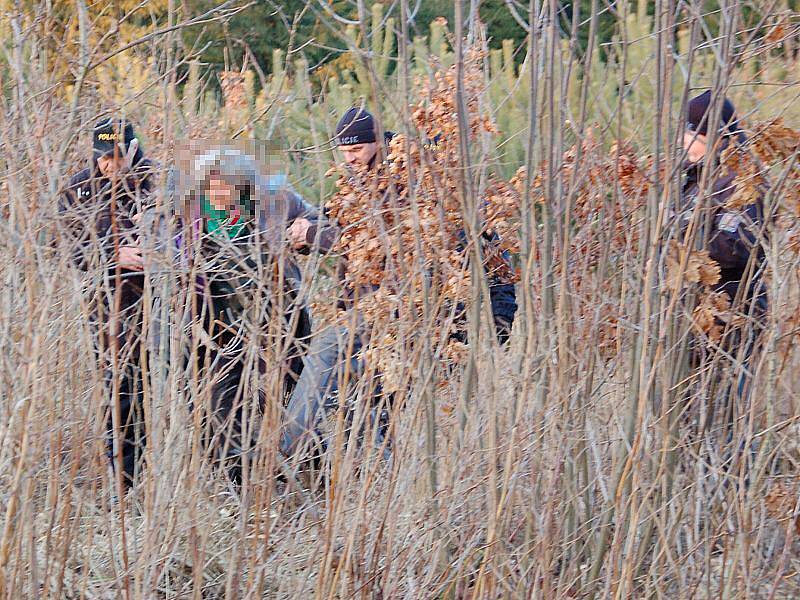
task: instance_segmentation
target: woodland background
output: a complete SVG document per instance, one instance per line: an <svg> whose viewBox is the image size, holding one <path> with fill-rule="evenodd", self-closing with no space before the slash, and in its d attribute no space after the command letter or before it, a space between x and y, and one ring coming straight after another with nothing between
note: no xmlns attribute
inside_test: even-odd
<svg viewBox="0 0 800 600"><path fill-rule="evenodd" d="M797 350L798 313L796 221L800 204L797 167L800 3L793 1L616 0L471 2L326 0L274 2L115 1L0 2L0 212L0 344L0 594L4 597L103 598L594 598L790 598L799 596ZM268 415L260 458L242 490L233 490L193 453L193 420L175 367L148 375L148 467L134 495L118 498L103 455L103 385L93 356L84 279L53 246L58 193L91 153L90 127L102 115L121 114L136 123L146 153L166 165L175 139L239 137L271 140L280 145L293 184L308 199L322 205L335 193L333 127L344 110L363 100L387 128L412 136L418 127L409 109L425 105L432 74L452 69L451 99L463 98L464 57L471 48L480 54L471 66L470 110L494 124L460 144L461 168L450 176L480 192L490 176L510 181L522 166L541 177L518 185L518 318L509 349L499 349L473 312L465 363L441 369L436 342L421 343L411 355L396 337L383 350L408 392L397 417L395 456L388 464L354 446L336 446L327 469L286 484L275 481L275 413ZM767 247L771 311L754 372L756 390L728 438L719 426L698 437L695 423L718 391L715 376L734 377L736 359L692 379L685 353L705 293L690 247L679 250L683 267L676 285L662 247L666 209L679 193L682 108L687 98L711 86L731 97L759 154L754 173L772 186L766 202L776 216ZM328 266L310 259L305 264L313 300L324 303ZM749 468L722 466L736 448L755 448ZM458 196L468 218L477 194ZM481 299L480 282L472 281L471 300Z"/></svg>

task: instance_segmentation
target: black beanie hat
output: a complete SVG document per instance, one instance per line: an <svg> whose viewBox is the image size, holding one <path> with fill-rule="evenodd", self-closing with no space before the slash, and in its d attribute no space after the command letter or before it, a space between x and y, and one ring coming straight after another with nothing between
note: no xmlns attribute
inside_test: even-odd
<svg viewBox="0 0 800 600"><path fill-rule="evenodd" d="M375 142L376 140L375 124L374 117L367 111L360 107L353 107L346 112L339 122L336 128L336 145L343 146Z"/></svg>
<svg viewBox="0 0 800 600"><path fill-rule="evenodd" d="M712 98L711 91L707 91L690 100L687 106L687 119L686 123L688 129L702 135L707 135L708 128L709 112ZM739 126L736 116L734 106L730 100L725 98L721 108L720 121L720 133L723 135L734 135L740 132Z"/></svg>
<svg viewBox="0 0 800 600"><path fill-rule="evenodd" d="M130 123L111 117L98 122L95 126L93 132L93 151L95 160L103 156L114 153L116 145L119 145L120 153L124 156L127 152L131 143L135 138L133 127Z"/></svg>

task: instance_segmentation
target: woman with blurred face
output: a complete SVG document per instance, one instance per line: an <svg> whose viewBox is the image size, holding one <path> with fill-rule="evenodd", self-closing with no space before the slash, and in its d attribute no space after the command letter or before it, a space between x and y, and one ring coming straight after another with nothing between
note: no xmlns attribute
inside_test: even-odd
<svg viewBox="0 0 800 600"><path fill-rule="evenodd" d="M198 279L194 318L201 324L205 334L192 360L201 381L211 381L207 416L209 447L233 480L242 478L243 456L252 452L256 431L248 416L258 413L265 399L264 382L281 381L280 395L292 389L302 367L302 340L310 335L310 320L301 290L302 274L292 252L287 252L287 246L295 248L301 244L326 252L338 234L328 234L316 208L305 202L290 186L284 175L267 175L255 158L232 147L222 146L195 157L186 195L189 218L179 224L179 256L190 254ZM290 230L299 222L305 222L303 239L293 239ZM277 356L280 360L268 364L266 356ZM255 381L250 375L254 371L264 376Z"/></svg>

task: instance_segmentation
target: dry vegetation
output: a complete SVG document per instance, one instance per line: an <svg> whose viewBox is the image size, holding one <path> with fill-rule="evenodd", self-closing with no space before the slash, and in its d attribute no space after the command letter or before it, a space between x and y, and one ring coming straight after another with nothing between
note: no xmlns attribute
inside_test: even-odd
<svg viewBox="0 0 800 600"><path fill-rule="evenodd" d="M510 3L530 32L521 63L486 46L482 26L469 15L432 26L431 40L408 41L406 0L392 4L391 22L376 8L370 25L347 29L319 2L308 7L352 42L342 66L326 66L326 81L310 81L300 48L277 56L259 92L254 91L255 70L222 73L222 101L217 102L193 53L176 35L191 19L224 19L228 5L200 16L187 14L174 1L126 7L115 30L112 4L77 1L61 9L49 3L2 4L2 118L0 364L0 595L7 598L791 598L800 596L800 460L795 343L800 324L798 285L800 193L797 16L779 1L744 19L753 2L592 2L592 14L573 13L575 27L586 19L594 33L600 13L613 10L620 27L612 45L581 48L553 15L560 2ZM147 465L132 493L121 497L104 455L104 413L108 401L88 319L97 298L114 292L100 271L78 272L61 246L56 201L68 175L90 152L87 133L98 116L121 112L139 125L148 154L168 165L173 139L232 135L292 140L290 174L306 197L326 204L346 232L337 249L354 257L353 280L381 286L365 310L373 334L366 381L378 372L393 393L391 461L369 444L347 443L342 418L334 425L335 441L319 470L299 469L276 453L281 399L273 390L283 358L275 347L264 350L271 368L258 384L273 392L254 425L257 436L249 475L238 489L212 468L198 441L201 422L189 402L206 396L208 383L182 367L180 353L188 341L179 308L187 297L178 274L158 277L148 266L143 319L168 324L172 339L151 352L146 381ZM751 324L731 308L730 299L709 291L720 274L697 238L679 236L669 213L680 195L682 108L688 89L721 89L736 102L751 141L744 151L723 157L739 173L732 208L746 206L762 188L772 221L764 235L771 307L757 357L747 365L717 342ZM393 162L374 176L329 177L331 130L340 112L361 96L397 136L389 147ZM483 228L497 230L514 257L519 309L509 348L498 347L488 319L488 289L475 258L493 266L494 249L479 242ZM310 256L302 263L319 318L336 319L329 262ZM747 368L755 391L734 406L733 427L726 428L724 389ZM693 370L687 358L692 337L707 347L704 369ZM356 419L363 419L370 386L362 382L355 394ZM368 28L388 56L363 51ZM468 344L454 345L448 333L455 326L466 328ZM458 302L468 309L465 323L451 323ZM147 302L156 291L165 299L157 316ZM443 144L436 152L422 144L439 133ZM165 14L143 26L142 14Z"/></svg>

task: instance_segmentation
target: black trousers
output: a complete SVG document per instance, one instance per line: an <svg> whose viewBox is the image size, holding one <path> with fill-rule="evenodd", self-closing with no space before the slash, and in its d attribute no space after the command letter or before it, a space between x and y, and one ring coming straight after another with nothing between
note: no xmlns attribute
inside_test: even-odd
<svg viewBox="0 0 800 600"><path fill-rule="evenodd" d="M203 409L202 430L203 447L212 457L215 463L237 484L241 481L244 457L252 449L257 431L257 421L261 416L266 403L266 396L259 382L271 380L265 361L258 357L249 365L245 356L248 343L245 338L232 338L224 334L217 336L215 341L223 348L238 347L240 351L223 354L219 349L200 347L196 357L200 383L212 382L207 405L203 407L193 405L192 410ZM309 321L307 312L303 308L293 334L283 333L292 337L287 356L288 362L279 388L284 403L295 387L304 369L303 355L308 337ZM207 331L215 331L205 322ZM291 316L287 315L287 325L291 320Z"/></svg>
<svg viewBox="0 0 800 600"><path fill-rule="evenodd" d="M124 482L127 487L131 484L137 471L141 469L141 460L146 439L143 404L142 364L141 325L141 312L137 306L126 308L120 318L122 331L114 339L110 334L108 320L99 323L97 319L92 319L98 346L95 353L103 371L106 401L106 451L113 468L122 472ZM117 402L119 406L119 426L115 429L115 414ZM119 444L119 449L115 449L115 437Z"/></svg>
<svg viewBox="0 0 800 600"><path fill-rule="evenodd" d="M114 374L112 370L106 371L106 384L109 391L110 400L106 420L107 439L106 444L108 457L115 469L121 469L124 484L130 487L136 474L141 468L141 461L146 440L143 405L143 390L140 365L136 364L127 364L122 369L119 376L118 394L119 410L119 426L117 436L121 451L116 453L114 443L115 439L114 414L116 401L113 395ZM121 464L117 463L121 453Z"/></svg>
<svg viewBox="0 0 800 600"><path fill-rule="evenodd" d="M709 465L720 464L721 474L732 475L739 473L743 462L744 474L749 473L757 451L756 442L747 442L741 422L749 413L754 384L753 373L761 348L761 335L764 323L757 321L741 329L729 331L721 343L721 355L717 349L710 349L696 338L691 341L690 368L694 371L698 383L702 378L699 374L710 368L714 370L705 377L706 389L700 390L695 386L690 386L687 392L689 396L701 392L701 402L694 413L693 424L690 437L699 457ZM749 478L745 475L745 485Z"/></svg>
<svg viewBox="0 0 800 600"><path fill-rule="evenodd" d="M106 330L107 324L98 327L98 319L94 319L96 339L104 341L106 355L102 358L98 347L98 359L103 366L107 398L106 429L106 445L108 458L116 471L121 471L125 485L130 486L142 468L142 459L148 436L145 424L143 404L144 400L143 374L146 373L147 351L142 356L141 311L131 306L125 313L123 331L117 338L117 370L110 368L112 362ZM208 348L201 344L194 359L187 355L184 364L187 374L192 373L191 364L195 359L201 383L213 381L210 392L210 401L203 415L203 447L214 455L218 463L235 482L241 479L242 453L249 445L244 438L247 423L243 422L246 405L251 412L263 409L265 398L258 386L251 386L244 378L250 376L243 353L224 355L216 349ZM294 387L303 368L302 358L310 331L310 322L307 310L303 308L297 318L289 352L289 365L282 384L283 395L289 394ZM219 336L219 329L211 326L212 321L207 313L202 316L204 329L215 336L218 344L225 347L229 344L246 346L245 340L232 340L226 335ZM258 379L269 376L262 360L257 359ZM119 426L115 428L115 409L119 402ZM193 401L191 409L200 408ZM291 314L287 314L287 325L291 319ZM115 437L120 446L115 449ZM114 396L115 382L118 393Z"/></svg>
<svg viewBox="0 0 800 600"><path fill-rule="evenodd" d="M214 379L210 392L210 401L203 415L202 424L202 445L205 450L211 452L215 464L222 468L234 482L239 483L242 475L243 455L249 447L245 429L248 424L244 420L246 405L251 423L255 412L263 409L264 397L257 387L253 389L245 379L247 375L245 362L240 358L232 360L224 360L213 351L208 354L210 368L199 372L204 373L204 379ZM254 429L252 423L249 428L251 435ZM192 410L202 409L195 405Z"/></svg>

